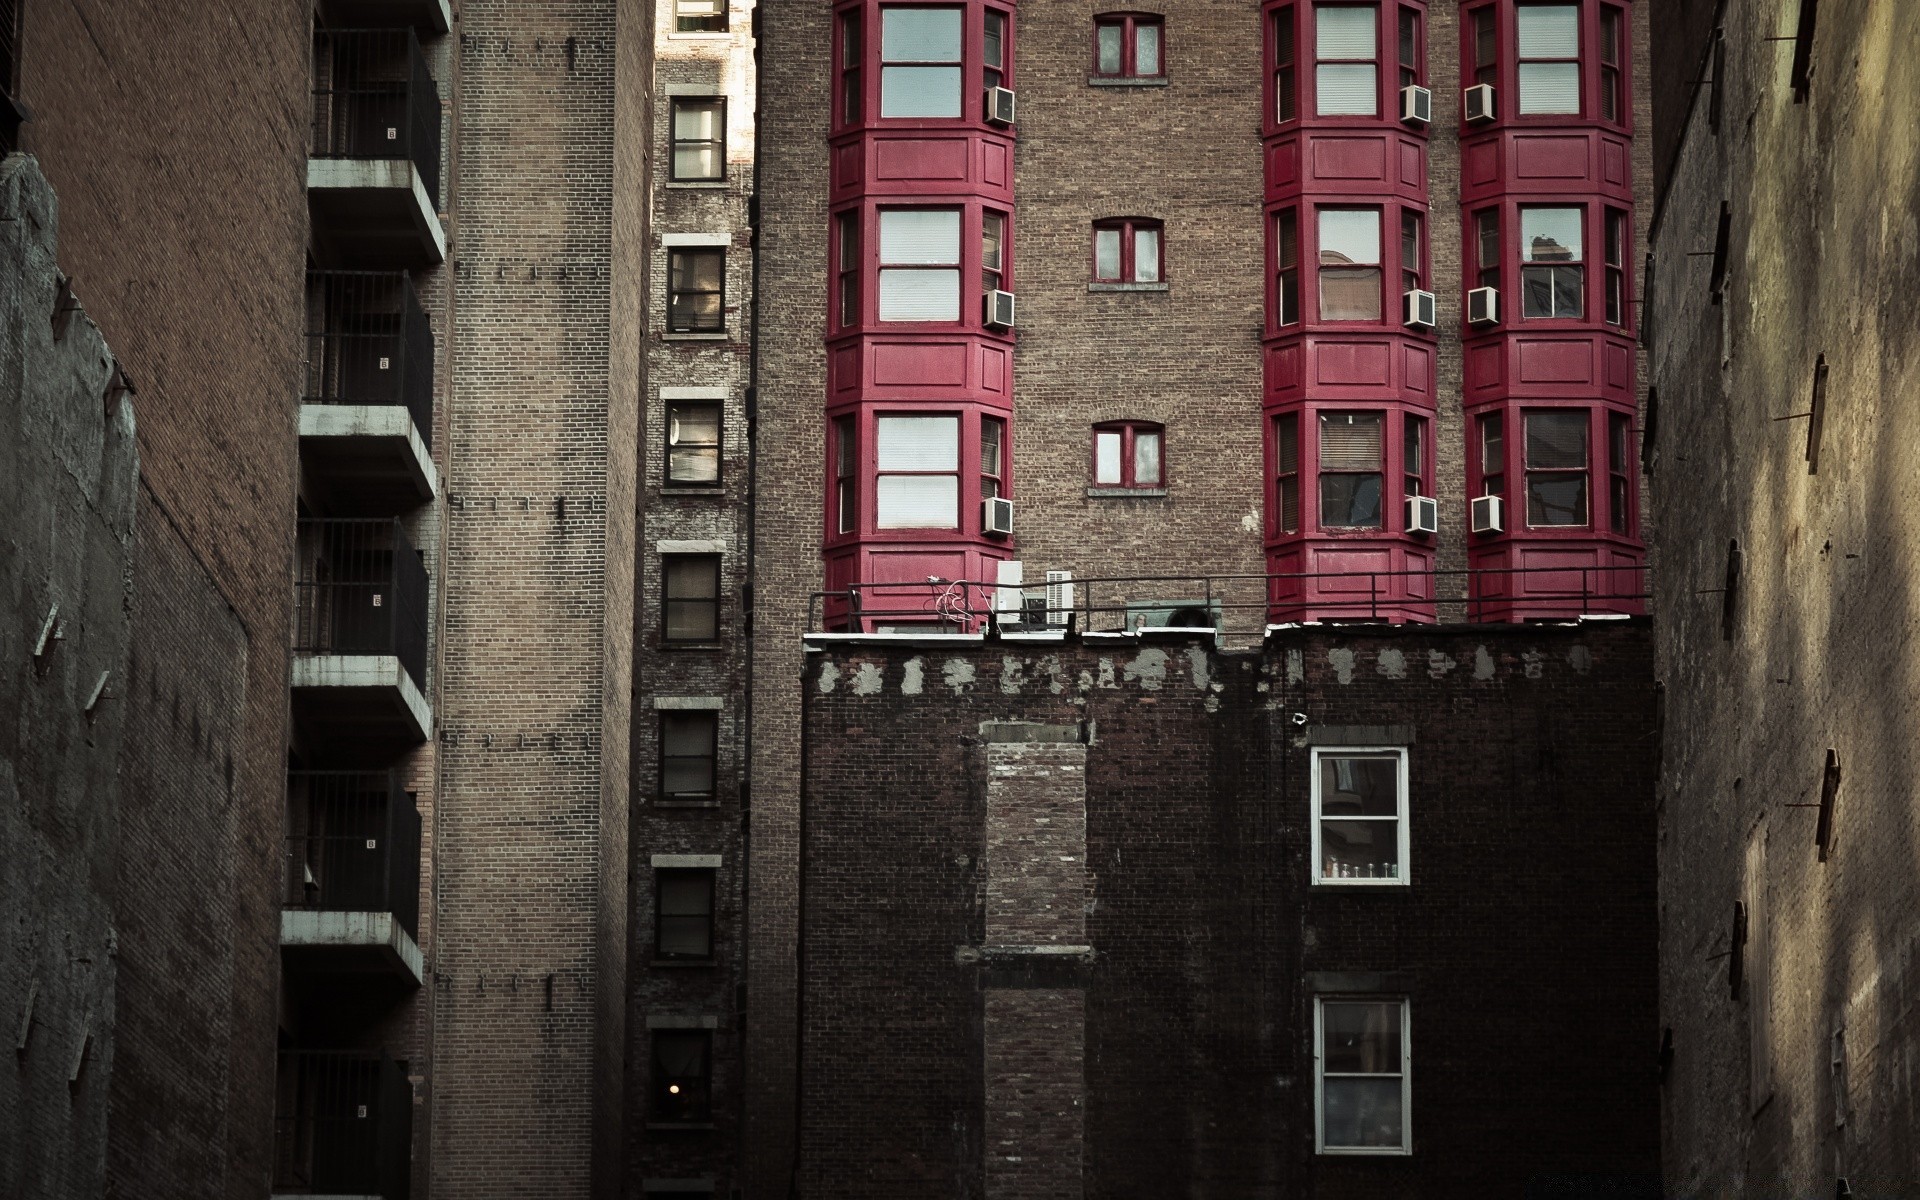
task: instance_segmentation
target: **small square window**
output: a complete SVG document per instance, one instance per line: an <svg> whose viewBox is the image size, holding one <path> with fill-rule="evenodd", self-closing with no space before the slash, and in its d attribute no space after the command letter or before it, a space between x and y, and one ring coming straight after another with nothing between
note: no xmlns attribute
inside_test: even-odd
<svg viewBox="0 0 1920 1200"><path fill-rule="evenodd" d="M723 97L675 97L671 103L672 148L671 179L675 181L720 181L725 176L726 103Z"/></svg>
<svg viewBox="0 0 1920 1200"><path fill-rule="evenodd" d="M728 0L674 0L675 32L726 32L728 28Z"/></svg>
<svg viewBox="0 0 1920 1200"><path fill-rule="evenodd" d="M713 642L719 637L720 555L679 555L664 557L664 614L664 640L668 642Z"/></svg>
<svg viewBox="0 0 1920 1200"><path fill-rule="evenodd" d="M669 333L725 333L724 297L725 251L717 246L696 248L671 248L668 252L668 297L667 328Z"/></svg>
<svg viewBox="0 0 1920 1200"><path fill-rule="evenodd" d="M667 453L667 484L674 486L705 487L717 486L721 481L722 404L715 402L673 402L668 405Z"/></svg>
<svg viewBox="0 0 1920 1200"><path fill-rule="evenodd" d="M1096 487L1116 488L1160 489L1165 485L1164 462L1164 431L1160 425L1140 422L1127 422L1094 427L1094 466L1093 483Z"/></svg>
<svg viewBox="0 0 1920 1200"><path fill-rule="evenodd" d="M1408 884L1408 802L1407 751L1403 748L1314 748L1311 781L1313 881L1316 885L1396 886Z"/></svg>
<svg viewBox="0 0 1920 1200"><path fill-rule="evenodd" d="M1317 998L1315 1013L1316 1149L1321 1154L1409 1154L1410 1036L1408 1005L1404 999L1364 997L1338 998Z"/></svg>
<svg viewBox="0 0 1920 1200"><path fill-rule="evenodd" d="M1094 226L1094 281L1106 283L1159 283L1164 281L1162 226L1160 222L1146 219L1118 219L1099 222Z"/></svg>
<svg viewBox="0 0 1920 1200"><path fill-rule="evenodd" d="M1095 18L1094 75L1103 78L1132 79L1160 79L1165 73L1162 17L1142 15L1112 15Z"/></svg>
<svg viewBox="0 0 1920 1200"><path fill-rule="evenodd" d="M712 1030L659 1029L651 1032L651 1102L648 1114L649 1121L664 1124L704 1124L712 1121L711 1072Z"/></svg>
<svg viewBox="0 0 1920 1200"><path fill-rule="evenodd" d="M660 713L660 799L669 802L705 802L715 799L718 715L710 711L668 711Z"/></svg>
<svg viewBox="0 0 1920 1200"><path fill-rule="evenodd" d="M656 871L655 902L655 958L668 961L711 961L713 953L715 870L702 868L664 868Z"/></svg>

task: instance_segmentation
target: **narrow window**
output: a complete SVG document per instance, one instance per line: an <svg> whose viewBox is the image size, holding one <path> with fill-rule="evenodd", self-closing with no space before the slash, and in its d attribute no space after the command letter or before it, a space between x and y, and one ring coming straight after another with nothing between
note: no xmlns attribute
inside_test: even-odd
<svg viewBox="0 0 1920 1200"><path fill-rule="evenodd" d="M984 501L1004 495L1005 422L997 418L986 417L981 419L980 434L980 468L981 496Z"/></svg>
<svg viewBox="0 0 1920 1200"><path fill-rule="evenodd" d="M1094 270L1096 282L1127 283L1157 283L1163 280L1162 229L1160 222L1144 219L1102 221L1094 226Z"/></svg>
<svg viewBox="0 0 1920 1200"><path fill-rule="evenodd" d="M1640 460L1643 473L1649 476L1653 474L1654 461L1656 453L1659 412L1659 394L1657 388L1649 388L1642 425L1641 434Z"/></svg>
<svg viewBox="0 0 1920 1200"><path fill-rule="evenodd" d="M982 288L986 292L1006 290L1005 285L1005 215L997 212L989 211L984 213L982 224Z"/></svg>
<svg viewBox="0 0 1920 1200"><path fill-rule="evenodd" d="M1499 209L1488 208L1479 212L1475 215L1477 287L1498 289L1500 281L1500 252Z"/></svg>
<svg viewBox="0 0 1920 1200"><path fill-rule="evenodd" d="M1612 532L1625 536L1631 532L1632 488L1628 469L1631 419L1624 414L1610 413L1609 418L1610 522Z"/></svg>
<svg viewBox="0 0 1920 1200"><path fill-rule="evenodd" d="M842 329L857 327L860 323L861 250L858 212L845 212L836 218L838 322Z"/></svg>
<svg viewBox="0 0 1920 1200"><path fill-rule="evenodd" d="M1004 86L1007 50L1006 37L1007 15L997 10L988 9L985 14L983 30L983 82L985 87L990 89Z"/></svg>
<svg viewBox="0 0 1920 1200"><path fill-rule="evenodd" d="M667 483L677 486L714 486L721 482L722 407L719 403L675 401L668 405L668 430Z"/></svg>
<svg viewBox="0 0 1920 1200"><path fill-rule="evenodd" d="M960 209L896 209L880 211L878 317L882 321L958 321L960 317Z"/></svg>
<svg viewBox="0 0 1920 1200"><path fill-rule="evenodd" d="M1163 23L1161 17L1142 15L1114 15L1098 17L1095 22L1094 73L1097 77L1135 79L1156 79L1163 76Z"/></svg>
<svg viewBox="0 0 1920 1200"><path fill-rule="evenodd" d="M1411 210L1403 210L1401 217L1401 255L1402 291L1407 292L1421 289L1424 276L1423 269L1424 240L1422 214Z"/></svg>
<svg viewBox="0 0 1920 1200"><path fill-rule="evenodd" d="M881 416L876 419L876 522L879 529L951 529L959 527L959 419L955 416Z"/></svg>
<svg viewBox="0 0 1920 1200"><path fill-rule="evenodd" d="M1274 59L1272 75L1273 102L1276 122L1282 123L1296 119L1298 115L1297 81L1295 64L1296 48L1295 10L1291 4L1279 8L1273 13L1272 36Z"/></svg>
<svg viewBox="0 0 1920 1200"><path fill-rule="evenodd" d="M664 556L664 637L667 642L711 642L719 637L720 555L675 555Z"/></svg>
<svg viewBox="0 0 1920 1200"><path fill-rule="evenodd" d="M1816 829L1816 839L1819 862L1827 861L1833 842L1833 822L1838 788L1841 782L1842 773L1836 750L1829 748L1826 752Z"/></svg>
<svg viewBox="0 0 1920 1200"><path fill-rule="evenodd" d="M1402 748L1360 750L1316 748L1312 752L1313 849L1316 884L1397 885L1407 883L1408 822L1407 754Z"/></svg>
<svg viewBox="0 0 1920 1200"><path fill-rule="evenodd" d="M1490 5L1473 11L1471 17L1471 34L1473 50L1473 81L1475 85L1493 85L1497 83L1498 71L1496 9Z"/></svg>
<svg viewBox="0 0 1920 1200"><path fill-rule="evenodd" d="M1156 489L1164 487L1163 456L1163 430L1159 425L1141 422L1125 422L1095 427L1094 433L1094 484L1101 487Z"/></svg>
<svg viewBox="0 0 1920 1200"><path fill-rule="evenodd" d="M715 797L718 715L710 711L660 712L661 753L660 792L662 800L673 802L705 802Z"/></svg>
<svg viewBox="0 0 1920 1200"><path fill-rule="evenodd" d="M1316 1151L1325 1154L1404 1154L1410 1147L1407 1113L1409 1101L1409 1029L1407 1005L1403 999L1317 999L1316 1004Z"/></svg>
<svg viewBox="0 0 1920 1200"><path fill-rule="evenodd" d="M1518 41L1518 112L1522 115L1577 114L1581 113L1579 58L1579 6L1575 4L1527 4L1516 9Z"/></svg>
<svg viewBox="0 0 1920 1200"><path fill-rule="evenodd" d="M1480 453L1481 495L1505 496L1504 423L1503 415L1497 413L1480 417L1478 421L1478 441Z"/></svg>
<svg viewBox="0 0 1920 1200"><path fill-rule="evenodd" d="M1524 207L1520 210L1523 316L1529 318L1583 319L1584 315L1584 283L1582 209L1575 207Z"/></svg>
<svg viewBox="0 0 1920 1200"><path fill-rule="evenodd" d="M1624 57L1624 24L1622 10L1609 5L1603 5L1600 11L1601 64L1600 69L1600 103L1602 119L1612 122L1624 122L1626 104L1622 89Z"/></svg>
<svg viewBox="0 0 1920 1200"><path fill-rule="evenodd" d="M1535 527L1567 527L1588 525L1589 413L1583 409L1534 410L1524 413L1528 525Z"/></svg>
<svg viewBox="0 0 1920 1200"><path fill-rule="evenodd" d="M1748 933L1747 993L1749 1032L1750 1112L1757 1112L1772 1095L1771 982L1771 936L1766 865L1766 842L1764 830L1755 830L1746 847L1745 898Z"/></svg>
<svg viewBox="0 0 1920 1200"><path fill-rule="evenodd" d="M711 1120L711 1063L712 1031L704 1029L663 1029L651 1031L651 1101L648 1117L651 1122L661 1124L705 1124Z"/></svg>
<svg viewBox="0 0 1920 1200"><path fill-rule="evenodd" d="M864 110L862 86L862 20L860 11L854 10L843 15L841 26L841 84L840 91L842 120L844 124L853 125L860 123Z"/></svg>
<svg viewBox="0 0 1920 1200"><path fill-rule="evenodd" d="M1722 597L1721 628L1723 640L1731 642L1734 636L1740 611L1740 594L1743 569L1743 554L1736 538L1729 541L1721 593Z"/></svg>
<svg viewBox="0 0 1920 1200"><path fill-rule="evenodd" d="M728 28L728 0L674 0L675 31L680 33L697 32L726 32Z"/></svg>
<svg viewBox="0 0 1920 1200"><path fill-rule="evenodd" d="M1708 112L1708 122L1711 131L1718 136L1721 128L1726 80L1726 46L1724 28L1714 30L1710 61L1711 65L1710 92Z"/></svg>
<svg viewBox="0 0 1920 1200"><path fill-rule="evenodd" d="M1384 458L1384 414L1377 411L1327 412L1320 414L1318 459L1319 475L1320 526L1324 529L1377 529L1383 527L1382 496Z"/></svg>
<svg viewBox="0 0 1920 1200"><path fill-rule="evenodd" d="M1405 416L1403 447L1405 497L1428 495L1424 482L1425 477L1427 420L1421 417Z"/></svg>
<svg viewBox="0 0 1920 1200"><path fill-rule="evenodd" d="M673 135L671 177L675 181L718 181L724 178L725 152L725 99L720 97L694 98L677 98L672 99L671 118Z"/></svg>
<svg viewBox="0 0 1920 1200"><path fill-rule="evenodd" d="M1298 417L1292 413L1275 418L1276 514L1279 533L1294 533L1300 529L1300 498Z"/></svg>
<svg viewBox="0 0 1920 1200"><path fill-rule="evenodd" d="M1817 0L1800 0L1800 5L1794 41L1794 53L1791 66L1791 84L1794 90L1794 99L1796 103L1804 102L1809 93L1812 69L1812 54L1817 18Z"/></svg>
<svg viewBox="0 0 1920 1200"><path fill-rule="evenodd" d="M1624 267L1626 257L1627 217L1622 210L1608 208L1606 212L1605 255L1606 320L1610 324L1623 327L1626 323L1626 285Z"/></svg>
<svg viewBox="0 0 1920 1200"><path fill-rule="evenodd" d="M881 8L881 58L880 117L885 118L959 118L962 114L963 11L961 7L891 6Z"/></svg>
<svg viewBox="0 0 1920 1200"><path fill-rule="evenodd" d="M843 534L854 532L857 520L857 493L858 461L854 417L848 416L834 419L835 448L835 497L836 533Z"/></svg>
<svg viewBox="0 0 1920 1200"><path fill-rule="evenodd" d="M1276 286L1277 324L1282 326L1294 324L1300 320L1299 243L1298 217L1296 210L1289 207L1276 216L1275 229L1277 273Z"/></svg>
<svg viewBox="0 0 1920 1200"><path fill-rule="evenodd" d="M1319 214L1319 262L1320 318L1324 321L1380 321L1382 313L1381 218L1380 209L1320 209Z"/></svg>
<svg viewBox="0 0 1920 1200"><path fill-rule="evenodd" d="M1316 63L1315 70L1316 112L1323 116L1344 115L1375 116L1379 113L1378 56L1378 7L1373 5L1339 5L1323 4L1315 6Z"/></svg>
<svg viewBox="0 0 1920 1200"><path fill-rule="evenodd" d="M674 333L717 333L725 331L724 308L724 268L725 254L723 248L675 248L669 250L668 331Z"/></svg>
<svg viewBox="0 0 1920 1200"><path fill-rule="evenodd" d="M655 959L668 961L708 961L713 955L715 873L712 869L664 868L656 871L655 906Z"/></svg>
<svg viewBox="0 0 1920 1200"><path fill-rule="evenodd" d="M1422 76L1423 62L1421 54L1420 17L1418 10L1403 5L1399 10L1398 37L1399 81L1400 88L1418 86Z"/></svg>
<svg viewBox="0 0 1920 1200"><path fill-rule="evenodd" d="M1828 367L1823 354L1816 361L1805 454L1809 475L1817 475L1817 471L1822 440L1827 389Z"/></svg>
<svg viewBox="0 0 1920 1200"><path fill-rule="evenodd" d="M1720 207L1711 262L1709 286L1711 303L1719 305L1723 298L1730 260L1731 215L1730 202L1723 200Z"/></svg>

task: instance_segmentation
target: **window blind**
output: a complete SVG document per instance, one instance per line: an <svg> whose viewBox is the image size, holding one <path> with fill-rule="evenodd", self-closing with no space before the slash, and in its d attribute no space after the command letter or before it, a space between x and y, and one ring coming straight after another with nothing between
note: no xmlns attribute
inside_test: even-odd
<svg viewBox="0 0 1920 1200"><path fill-rule="evenodd" d="M881 116L888 118L956 118L961 116L962 70L958 67L914 66L888 66L883 68L881 82Z"/></svg>
<svg viewBox="0 0 1920 1200"><path fill-rule="evenodd" d="M1525 415L1527 465L1529 469L1583 469L1588 463L1588 414L1583 410L1559 412L1536 412Z"/></svg>
<svg viewBox="0 0 1920 1200"><path fill-rule="evenodd" d="M954 471L958 469L959 418L950 416L907 417L901 416L882 416L876 420L876 442L877 466L880 471Z"/></svg>
<svg viewBox="0 0 1920 1200"><path fill-rule="evenodd" d="M956 321L960 319L960 272L956 269L886 269L879 272L878 303L878 319L882 321Z"/></svg>
<svg viewBox="0 0 1920 1200"><path fill-rule="evenodd" d="M1383 435L1384 423L1380 413L1322 413L1319 462L1322 470L1343 471L1375 471L1381 468L1383 461Z"/></svg>
<svg viewBox="0 0 1920 1200"><path fill-rule="evenodd" d="M1120 22L1099 24L1096 31L1097 51L1097 73L1104 75L1119 75L1124 67L1122 51L1124 27Z"/></svg>
<svg viewBox="0 0 1920 1200"><path fill-rule="evenodd" d="M882 57L885 62L926 62L959 63L962 58L962 8L952 7L893 6L882 9Z"/></svg>
<svg viewBox="0 0 1920 1200"><path fill-rule="evenodd" d="M1522 63L1518 67L1519 111L1523 114L1577 114L1581 111L1579 92L1579 69L1577 63Z"/></svg>
<svg viewBox="0 0 1920 1200"><path fill-rule="evenodd" d="M883 475L878 478L876 489L877 526L884 529L958 528L958 478L950 475Z"/></svg>
<svg viewBox="0 0 1920 1200"><path fill-rule="evenodd" d="M1525 5L1517 8L1518 50L1520 59L1576 59L1579 53L1578 18L1579 6L1571 4Z"/></svg>
<svg viewBox="0 0 1920 1200"><path fill-rule="evenodd" d="M1323 63L1316 68L1316 108L1319 115L1377 115L1377 68L1372 64L1349 64Z"/></svg>
<svg viewBox="0 0 1920 1200"><path fill-rule="evenodd" d="M960 215L958 209L901 209L881 211L880 216L880 260L885 265L930 264L950 265L959 263Z"/></svg>
<svg viewBox="0 0 1920 1200"><path fill-rule="evenodd" d="M1374 5L1318 5L1315 10L1316 45L1318 59L1368 60L1376 57L1378 14Z"/></svg>

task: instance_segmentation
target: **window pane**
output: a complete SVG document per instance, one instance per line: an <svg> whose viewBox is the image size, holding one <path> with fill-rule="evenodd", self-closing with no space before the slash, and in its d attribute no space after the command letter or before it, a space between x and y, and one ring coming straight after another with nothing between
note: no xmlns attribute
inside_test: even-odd
<svg viewBox="0 0 1920 1200"><path fill-rule="evenodd" d="M1379 264L1381 247L1380 214L1377 210L1322 209L1319 214L1320 260L1323 265Z"/></svg>
<svg viewBox="0 0 1920 1200"><path fill-rule="evenodd" d="M1136 25L1136 65L1135 74L1139 76L1158 76L1161 72L1161 59L1160 46L1161 28L1158 24L1143 23Z"/></svg>
<svg viewBox="0 0 1920 1200"><path fill-rule="evenodd" d="M1332 820L1321 823L1321 878L1380 879L1396 879L1400 877L1398 857L1398 822L1393 820Z"/></svg>
<svg viewBox="0 0 1920 1200"><path fill-rule="evenodd" d="M708 484L718 482L720 474L720 462L717 447L701 448L673 448L669 455L669 481L676 483Z"/></svg>
<svg viewBox="0 0 1920 1200"><path fill-rule="evenodd" d="M1611 470L1615 472L1626 472L1627 450L1629 440L1629 419L1619 415L1611 415L1609 419L1609 457Z"/></svg>
<svg viewBox="0 0 1920 1200"><path fill-rule="evenodd" d="M1323 1072L1338 1074L1379 1073L1399 1075L1402 1071L1401 1006L1398 1002L1332 1001L1322 1004Z"/></svg>
<svg viewBox="0 0 1920 1200"><path fill-rule="evenodd" d="M1135 239L1134 255L1135 267L1135 282L1158 282L1160 277L1160 230L1153 228L1137 228L1134 235Z"/></svg>
<svg viewBox="0 0 1920 1200"><path fill-rule="evenodd" d="M893 269L879 272L878 319L882 321L956 321L960 319L960 274L957 270Z"/></svg>
<svg viewBox="0 0 1920 1200"><path fill-rule="evenodd" d="M1095 483L1117 485L1122 482L1121 457L1122 449L1122 434L1118 431L1097 431L1095 435Z"/></svg>
<svg viewBox="0 0 1920 1200"><path fill-rule="evenodd" d="M662 914L657 921L657 935L656 956L662 958L689 959L704 959L711 956L711 921L706 917L676 917Z"/></svg>
<svg viewBox="0 0 1920 1200"><path fill-rule="evenodd" d="M1097 28L1097 73L1105 75L1119 75L1123 69L1122 44L1124 29L1120 23L1100 24Z"/></svg>
<svg viewBox="0 0 1920 1200"><path fill-rule="evenodd" d="M1002 14L990 11L986 14L983 41L983 55L984 65L990 68L999 68L1004 66L1004 34L1005 18Z"/></svg>
<svg viewBox="0 0 1920 1200"><path fill-rule="evenodd" d="M1380 504L1382 481L1380 474L1323 474L1321 478L1321 525L1328 528L1380 528L1382 524Z"/></svg>
<svg viewBox="0 0 1920 1200"><path fill-rule="evenodd" d="M674 406L671 411L669 439L671 445L678 446L688 444L709 445L718 443L720 431L720 411L717 406Z"/></svg>
<svg viewBox="0 0 1920 1200"><path fill-rule="evenodd" d="M959 419L951 416L920 417L882 416L876 422L877 467L881 471L953 471L958 470Z"/></svg>
<svg viewBox="0 0 1920 1200"><path fill-rule="evenodd" d="M1501 420L1496 417L1482 419L1479 426L1481 442L1481 466L1483 474L1496 474L1504 471L1503 448L1503 430Z"/></svg>
<svg viewBox="0 0 1920 1200"><path fill-rule="evenodd" d="M1000 271L1003 261L1004 237L1004 218L998 213L987 213L983 215L982 238L982 265L985 270L996 273Z"/></svg>
<svg viewBox="0 0 1920 1200"><path fill-rule="evenodd" d="M670 255L670 289L674 291L720 291L722 276L722 252L718 250L676 251Z"/></svg>
<svg viewBox="0 0 1920 1200"><path fill-rule="evenodd" d="M673 114L674 136L677 140L710 140L719 137L719 103L714 101L675 102Z"/></svg>
<svg viewBox="0 0 1920 1200"><path fill-rule="evenodd" d="M669 758L710 757L714 749L715 717L710 713L682 713L663 716L662 730L664 752Z"/></svg>
<svg viewBox="0 0 1920 1200"><path fill-rule="evenodd" d="M1395 816L1398 812L1398 756L1362 756L1340 757L1324 755L1320 757L1322 816Z"/></svg>
<svg viewBox="0 0 1920 1200"><path fill-rule="evenodd" d="M1524 262L1578 262L1583 260L1582 210L1574 207L1558 208L1529 207L1521 210L1521 246Z"/></svg>
<svg viewBox="0 0 1920 1200"><path fill-rule="evenodd" d="M1518 111L1523 114L1577 114L1581 111L1579 93L1579 69L1577 63L1523 63L1518 66L1519 100Z"/></svg>
<svg viewBox="0 0 1920 1200"><path fill-rule="evenodd" d="M1329 268L1320 271L1321 297L1321 319L1327 321L1378 321L1382 311L1381 286L1382 272L1377 268Z"/></svg>
<svg viewBox="0 0 1920 1200"><path fill-rule="evenodd" d="M1499 264L1498 235L1499 222L1497 210L1486 210L1477 215L1478 241L1478 265L1482 268L1497 268Z"/></svg>
<svg viewBox="0 0 1920 1200"><path fill-rule="evenodd" d="M1584 526L1588 524L1587 505L1588 480L1585 472L1527 475L1528 523L1532 526Z"/></svg>
<svg viewBox="0 0 1920 1200"><path fill-rule="evenodd" d="M1519 56L1523 59L1555 58L1570 59L1577 58L1579 53L1578 22L1579 5L1569 4L1527 5L1517 9L1518 39Z"/></svg>
<svg viewBox="0 0 1920 1200"><path fill-rule="evenodd" d="M1373 6L1342 6L1320 5L1315 12L1317 58L1325 59L1367 60L1376 57L1377 37L1377 9Z"/></svg>
<svg viewBox="0 0 1920 1200"><path fill-rule="evenodd" d="M1403 448L1404 470L1408 475L1422 475L1424 471L1424 453L1423 446L1426 421L1420 418L1408 417L1405 422L1405 432Z"/></svg>
<svg viewBox="0 0 1920 1200"><path fill-rule="evenodd" d="M1525 415L1526 445L1526 466L1530 469L1583 469L1588 463L1588 414L1583 410L1548 412L1530 412Z"/></svg>
<svg viewBox="0 0 1920 1200"><path fill-rule="evenodd" d="M1413 10L1404 7L1400 10L1399 21L1399 62L1404 66L1417 69L1418 19Z"/></svg>
<svg viewBox="0 0 1920 1200"><path fill-rule="evenodd" d="M1119 280L1121 271L1121 230L1114 228L1103 228L1095 230L1096 277L1102 280Z"/></svg>
<svg viewBox="0 0 1920 1200"><path fill-rule="evenodd" d="M958 479L948 475L883 475L878 478L876 488L877 524L879 528L958 528Z"/></svg>
<svg viewBox="0 0 1920 1200"><path fill-rule="evenodd" d="M662 786L664 794L673 797L711 796L714 790L714 772L711 758L669 758L663 764Z"/></svg>
<svg viewBox="0 0 1920 1200"><path fill-rule="evenodd" d="M667 559L665 576L667 598L679 600L716 598L718 591L718 562L708 557L672 556Z"/></svg>
<svg viewBox="0 0 1920 1200"><path fill-rule="evenodd" d="M1377 115L1376 66L1369 64L1321 64L1316 69L1316 110L1321 115Z"/></svg>
<svg viewBox="0 0 1920 1200"><path fill-rule="evenodd" d="M1156 485L1161 482L1161 432L1153 430L1136 430L1134 441L1134 482L1141 486Z"/></svg>
<svg viewBox="0 0 1920 1200"><path fill-rule="evenodd" d="M888 7L882 9L882 59L887 62L960 62L962 58L962 9L955 7Z"/></svg>
<svg viewBox="0 0 1920 1200"><path fill-rule="evenodd" d="M1289 476L1278 480L1278 501L1280 512L1280 531L1285 532L1293 532L1299 529L1299 481L1297 476Z"/></svg>
<svg viewBox="0 0 1920 1200"><path fill-rule="evenodd" d="M1277 444L1276 453L1278 473L1287 474L1298 470L1298 446L1297 417L1287 416L1279 419L1277 423Z"/></svg>
<svg viewBox="0 0 1920 1200"><path fill-rule="evenodd" d="M981 474L996 476L1001 473L1001 459L1003 439L1003 422L997 419L987 418L981 422Z"/></svg>
<svg viewBox="0 0 1920 1200"><path fill-rule="evenodd" d="M1401 1081L1397 1079L1331 1078L1324 1080L1323 1137L1325 1146L1344 1148L1396 1148L1402 1145Z"/></svg>
<svg viewBox="0 0 1920 1200"><path fill-rule="evenodd" d="M888 118L955 118L961 116L961 94L962 72L960 67L891 66L881 69L881 116Z"/></svg>
<svg viewBox="0 0 1920 1200"><path fill-rule="evenodd" d="M880 261L886 265L957 264L960 258L960 212L954 209L907 209L880 212Z"/></svg>
<svg viewBox="0 0 1920 1200"><path fill-rule="evenodd" d="M718 147L711 145L675 146L673 161L673 178L677 180L700 180L721 178L721 155Z"/></svg>

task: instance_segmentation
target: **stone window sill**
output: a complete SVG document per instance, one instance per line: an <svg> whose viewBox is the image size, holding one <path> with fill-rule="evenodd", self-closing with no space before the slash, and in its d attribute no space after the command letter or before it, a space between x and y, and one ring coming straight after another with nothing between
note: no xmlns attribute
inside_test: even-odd
<svg viewBox="0 0 1920 1200"><path fill-rule="evenodd" d="M680 486L664 485L658 489L662 497L677 497L721 499L725 497L725 488L721 486L698 486L686 485Z"/></svg>
<svg viewBox="0 0 1920 1200"><path fill-rule="evenodd" d="M712 969L719 965L716 960L679 960L655 959L648 964L654 968L666 968L670 969L685 968L697 968Z"/></svg>
<svg viewBox="0 0 1920 1200"><path fill-rule="evenodd" d="M669 189L722 190L729 186L727 180L689 180L685 181L669 181L664 185Z"/></svg>
<svg viewBox="0 0 1920 1200"><path fill-rule="evenodd" d="M663 339L669 341L726 341L730 339L730 334L726 332L667 332L662 334Z"/></svg>
<svg viewBox="0 0 1920 1200"><path fill-rule="evenodd" d="M1108 77L1092 76L1087 81L1089 86L1116 88L1162 87L1169 86L1166 77Z"/></svg>
<svg viewBox="0 0 1920 1200"><path fill-rule="evenodd" d="M1170 289L1165 281L1152 283L1094 282L1088 284L1088 292L1166 292Z"/></svg>
<svg viewBox="0 0 1920 1200"><path fill-rule="evenodd" d="M658 799L654 801L654 806L658 808L685 809L717 809L721 807L721 803L718 799L710 800L694 800Z"/></svg>
<svg viewBox="0 0 1920 1200"><path fill-rule="evenodd" d="M1164 498L1169 494L1166 488L1137 488L1087 487L1086 494L1089 498L1110 499L1147 499Z"/></svg>
<svg viewBox="0 0 1920 1200"><path fill-rule="evenodd" d="M714 1131L717 1127L713 1122L647 1122L645 1126L648 1130L671 1131Z"/></svg>

